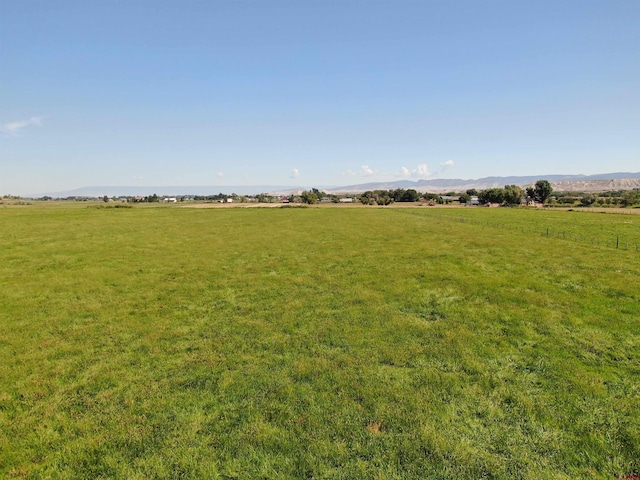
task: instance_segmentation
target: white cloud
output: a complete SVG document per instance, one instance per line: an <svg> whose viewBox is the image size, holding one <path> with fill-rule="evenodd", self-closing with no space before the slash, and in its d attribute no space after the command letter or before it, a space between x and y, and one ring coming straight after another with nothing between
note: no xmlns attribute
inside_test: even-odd
<svg viewBox="0 0 640 480"><path fill-rule="evenodd" d="M297 168L294 168L290 176L290 178L296 179L300 176L300 172L299 171Z"/></svg>
<svg viewBox="0 0 640 480"><path fill-rule="evenodd" d="M427 164L420 164L415 171L415 176L428 176L430 175Z"/></svg>
<svg viewBox="0 0 640 480"><path fill-rule="evenodd" d="M345 172L339 175L350 177L368 177L384 175L384 174L377 170L375 170L368 165L361 165L360 169L356 171L349 169Z"/></svg>
<svg viewBox="0 0 640 480"><path fill-rule="evenodd" d="M453 160L450 160L440 163L440 167L441 166L443 170L450 167L454 166L455 162Z"/></svg>
<svg viewBox="0 0 640 480"><path fill-rule="evenodd" d="M143 177L139 176L134 176L133 179L135 181L139 181L143 180Z"/></svg>
<svg viewBox="0 0 640 480"><path fill-rule="evenodd" d="M377 172L372 169L367 165L362 165L361 168L361 175L366 176L372 176L376 174Z"/></svg>
<svg viewBox="0 0 640 480"><path fill-rule="evenodd" d="M412 169L402 166L399 174L396 174L396 176L405 177L425 177L430 176L430 172L429 172L427 164L419 164L416 168Z"/></svg>
<svg viewBox="0 0 640 480"><path fill-rule="evenodd" d="M31 126L35 126L42 127L42 121L44 117L40 116L38 117L32 117L25 121L12 122L4 124L0 126L0 132L9 135L14 136L18 136L21 131L25 128Z"/></svg>
<svg viewBox="0 0 640 480"><path fill-rule="evenodd" d="M224 176L224 173L220 171L221 172L217 172L216 175L216 177L221 178L225 177Z"/></svg>

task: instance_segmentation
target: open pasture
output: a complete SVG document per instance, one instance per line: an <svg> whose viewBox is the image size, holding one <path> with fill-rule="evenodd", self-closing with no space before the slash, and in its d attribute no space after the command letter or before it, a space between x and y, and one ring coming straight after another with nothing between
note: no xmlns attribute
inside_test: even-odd
<svg viewBox="0 0 640 480"><path fill-rule="evenodd" d="M44 208L34 205L0 208L0 478L202 478L239 479L610 478L640 472L640 254L540 235L551 224L595 235L604 232L640 242L639 216L497 209L281 208L258 209L96 208L75 205ZM491 220L514 228L491 228Z"/></svg>
<svg viewBox="0 0 640 480"><path fill-rule="evenodd" d="M477 225L500 229L507 229L534 236L540 235L594 245L631 250L640 252L640 215L640 209L602 209L597 212L579 208L574 209L496 208L472 207L474 208L422 209L412 209L411 213L458 221L466 221Z"/></svg>

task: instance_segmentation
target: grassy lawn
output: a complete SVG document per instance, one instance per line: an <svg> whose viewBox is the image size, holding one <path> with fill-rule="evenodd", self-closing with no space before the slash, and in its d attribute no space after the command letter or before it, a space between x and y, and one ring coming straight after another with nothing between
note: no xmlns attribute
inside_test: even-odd
<svg viewBox="0 0 640 480"><path fill-rule="evenodd" d="M640 253L540 235L551 225L593 236L619 235L631 242L640 242L640 216L499 209L288 208L249 209L89 208L85 205L0 207L0 478L198 478L243 479L606 478L640 473Z"/></svg>

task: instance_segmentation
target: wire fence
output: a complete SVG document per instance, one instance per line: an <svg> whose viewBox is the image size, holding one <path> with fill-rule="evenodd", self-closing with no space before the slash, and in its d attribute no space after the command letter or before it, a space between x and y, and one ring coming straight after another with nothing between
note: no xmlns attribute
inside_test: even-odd
<svg viewBox="0 0 640 480"><path fill-rule="evenodd" d="M542 227L529 228L522 226L489 221L484 221L462 217L432 213L420 212L411 212L404 209L396 209L405 213L429 217L433 217L443 220L489 227L497 229L519 232L528 235L538 235L544 237L558 239L600 247L622 250L640 252L640 242L626 239L622 236L617 235L604 238L588 234L564 231L556 229L552 227Z"/></svg>
<svg viewBox="0 0 640 480"><path fill-rule="evenodd" d="M619 249L640 251L640 244L637 242L631 242L619 236L612 238L608 238L602 239L598 237L576 233L559 231L555 231L551 228L547 228L544 234L547 237L551 237L560 238L577 242L588 243L595 245Z"/></svg>

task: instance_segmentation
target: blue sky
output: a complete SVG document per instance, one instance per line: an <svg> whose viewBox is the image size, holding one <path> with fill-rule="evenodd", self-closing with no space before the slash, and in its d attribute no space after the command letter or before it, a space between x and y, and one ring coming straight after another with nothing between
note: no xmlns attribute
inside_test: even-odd
<svg viewBox="0 0 640 480"><path fill-rule="evenodd" d="M640 169L640 0L511 1L445 0L149 1L20 1L0 4L0 194L33 194L97 185L289 185L314 186L342 185L407 178L476 178L493 175L587 174Z"/></svg>

